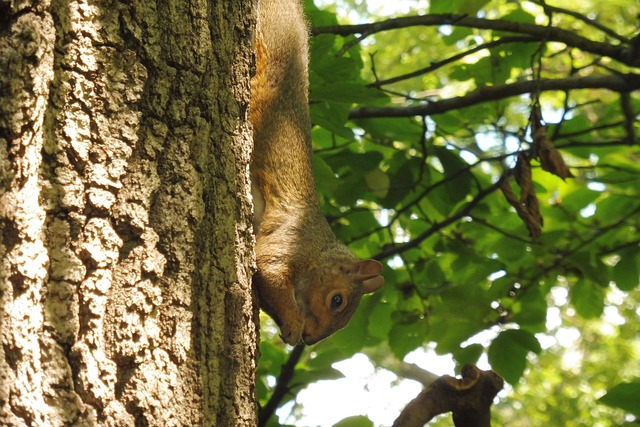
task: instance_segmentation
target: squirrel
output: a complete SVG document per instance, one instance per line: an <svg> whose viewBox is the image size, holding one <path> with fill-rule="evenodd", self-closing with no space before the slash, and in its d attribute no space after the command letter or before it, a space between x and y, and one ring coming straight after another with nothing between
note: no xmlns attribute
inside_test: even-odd
<svg viewBox="0 0 640 427"><path fill-rule="evenodd" d="M383 285L382 264L372 259L359 261L334 235L319 205L312 167L311 125L308 98L308 28L299 0L260 0L255 40L256 72L252 78L249 118L253 128L254 147L250 166L254 204L254 226L257 269L253 279L261 308L275 320L279 327L283 341L291 345L311 345L330 335L347 324L356 309L363 294L375 291Z"/></svg>

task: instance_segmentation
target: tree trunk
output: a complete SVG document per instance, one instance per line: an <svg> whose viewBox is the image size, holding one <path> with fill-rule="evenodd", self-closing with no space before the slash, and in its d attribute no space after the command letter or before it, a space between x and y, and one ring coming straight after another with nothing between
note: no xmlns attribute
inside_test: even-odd
<svg viewBox="0 0 640 427"><path fill-rule="evenodd" d="M138 426L251 425L255 423L254 372L257 351L256 310L250 285L253 262L248 170L250 139L247 115L255 2L231 0L181 2L132 0L127 2L25 1L0 4L0 337L0 426Z"/></svg>

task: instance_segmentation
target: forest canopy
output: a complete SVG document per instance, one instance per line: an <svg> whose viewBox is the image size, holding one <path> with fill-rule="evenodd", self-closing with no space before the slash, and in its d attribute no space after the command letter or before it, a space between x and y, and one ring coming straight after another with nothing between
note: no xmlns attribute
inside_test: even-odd
<svg viewBox="0 0 640 427"><path fill-rule="evenodd" d="M422 347L452 356L458 367L484 360L511 385L493 410L497 424L613 426L640 419L640 344L638 322L640 315L640 153L638 116L640 112L640 5L634 0L548 2L542 1L468 1L396 2L395 9L377 9L378 2L344 1L304 4L312 27L310 85L315 172L323 209L337 236L361 258L373 258L385 263L385 287L364 300L348 327L309 349L285 347L266 316L263 322L258 391L263 417L296 398L296 393L310 383L341 376L332 364L364 352L377 367L392 370L409 353Z"/></svg>

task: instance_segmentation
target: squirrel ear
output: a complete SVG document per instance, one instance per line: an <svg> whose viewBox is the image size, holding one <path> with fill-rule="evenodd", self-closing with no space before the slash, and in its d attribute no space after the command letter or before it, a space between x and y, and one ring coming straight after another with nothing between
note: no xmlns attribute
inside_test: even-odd
<svg viewBox="0 0 640 427"><path fill-rule="evenodd" d="M356 281L362 281L363 285L363 293L370 293L379 289L384 283L384 278L380 275L383 267L381 263L374 260L370 259L356 262L357 268Z"/></svg>
<svg viewBox="0 0 640 427"><path fill-rule="evenodd" d="M381 288L384 283L384 277L378 275L370 279L364 281L363 284L363 294L371 293Z"/></svg>
<svg viewBox="0 0 640 427"><path fill-rule="evenodd" d="M356 261L354 266L357 270L356 274L358 280L365 280L373 277L379 275L382 271L382 264L378 261L371 259L366 260Z"/></svg>

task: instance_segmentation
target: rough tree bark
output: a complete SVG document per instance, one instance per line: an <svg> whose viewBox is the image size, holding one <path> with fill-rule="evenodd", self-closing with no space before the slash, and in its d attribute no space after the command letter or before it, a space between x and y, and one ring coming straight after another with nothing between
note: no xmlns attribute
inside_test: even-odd
<svg viewBox="0 0 640 427"><path fill-rule="evenodd" d="M25 0L0 2L0 387L0 425L20 426L251 425L255 423L254 374L256 354L255 310L250 283L253 262L248 177L250 137L247 115L255 2L238 0L148 1Z"/></svg>

